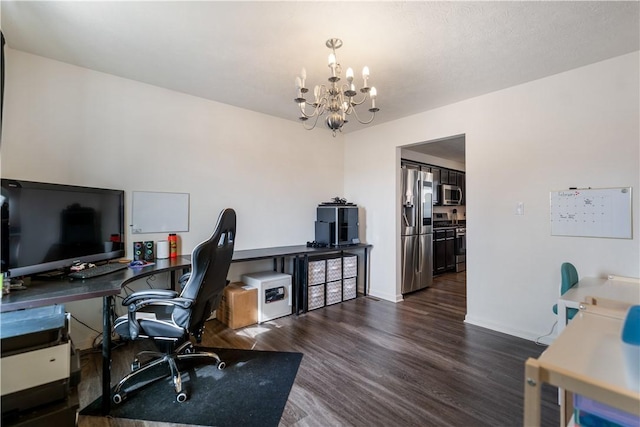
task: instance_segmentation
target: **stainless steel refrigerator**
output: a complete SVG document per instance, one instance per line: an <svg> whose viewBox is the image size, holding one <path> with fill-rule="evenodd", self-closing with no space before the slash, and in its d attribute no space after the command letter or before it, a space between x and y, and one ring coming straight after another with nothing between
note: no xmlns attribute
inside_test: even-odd
<svg viewBox="0 0 640 427"><path fill-rule="evenodd" d="M433 230L432 226L433 208L433 174L420 169L419 165L403 164L401 169L402 173L402 186L400 206L401 212L402 281L401 290L402 294L413 292L431 286L433 279L433 262L432 258Z"/></svg>

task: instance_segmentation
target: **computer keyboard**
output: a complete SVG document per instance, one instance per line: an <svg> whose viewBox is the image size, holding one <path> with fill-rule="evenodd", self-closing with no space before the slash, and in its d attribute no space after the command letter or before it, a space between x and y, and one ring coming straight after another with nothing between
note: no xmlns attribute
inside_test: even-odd
<svg viewBox="0 0 640 427"><path fill-rule="evenodd" d="M72 279L87 279L115 272L121 270L125 269L129 266L127 264L119 263L111 263L84 269L79 271L72 272L68 274L68 277Z"/></svg>

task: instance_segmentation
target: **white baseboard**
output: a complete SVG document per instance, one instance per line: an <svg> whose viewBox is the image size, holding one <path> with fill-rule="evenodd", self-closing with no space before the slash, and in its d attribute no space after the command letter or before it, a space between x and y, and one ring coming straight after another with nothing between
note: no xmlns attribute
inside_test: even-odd
<svg viewBox="0 0 640 427"><path fill-rule="evenodd" d="M537 341L544 344L550 344L555 339L555 335L549 336L542 338L540 333L535 331L525 330L510 327L503 324L476 318L467 314L465 318L465 323L466 323L481 327L509 335L535 342Z"/></svg>

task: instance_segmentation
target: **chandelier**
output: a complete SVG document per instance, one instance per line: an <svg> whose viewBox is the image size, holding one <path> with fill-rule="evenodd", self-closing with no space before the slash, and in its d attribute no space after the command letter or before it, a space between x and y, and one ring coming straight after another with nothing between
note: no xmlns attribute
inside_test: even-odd
<svg viewBox="0 0 640 427"><path fill-rule="evenodd" d="M362 124L371 123L375 117L375 113L380 110L376 106L377 90L368 86L369 70L366 65L362 70L363 85L359 90L363 95L362 99L357 100L356 86L353 82L354 74L352 68L347 68L346 73L347 84L340 84L342 69L336 58L336 50L342 46L342 40L335 38L326 41L326 46L332 50L328 58L328 65L330 72L327 85L316 85L313 90L313 99L310 103L304 96L310 90L305 87L306 73L305 67L302 70L301 75L296 77L297 97L293 100L299 105L301 114L299 118L302 122L305 129L310 130L314 129L320 116L326 113L325 123L333 132L334 138L337 131L341 131L344 124L348 122L347 118L352 115ZM372 106L367 110L372 114L368 120L361 120L355 108L366 102L369 98ZM312 119L313 125L308 125L308 119ZM307 112L307 106L311 107L311 111Z"/></svg>

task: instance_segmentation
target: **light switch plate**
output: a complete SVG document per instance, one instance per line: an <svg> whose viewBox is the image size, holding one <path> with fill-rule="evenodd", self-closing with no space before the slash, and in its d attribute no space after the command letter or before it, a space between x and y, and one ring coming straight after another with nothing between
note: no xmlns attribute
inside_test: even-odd
<svg viewBox="0 0 640 427"><path fill-rule="evenodd" d="M522 202L517 202L515 214L518 215L524 215L524 203Z"/></svg>

